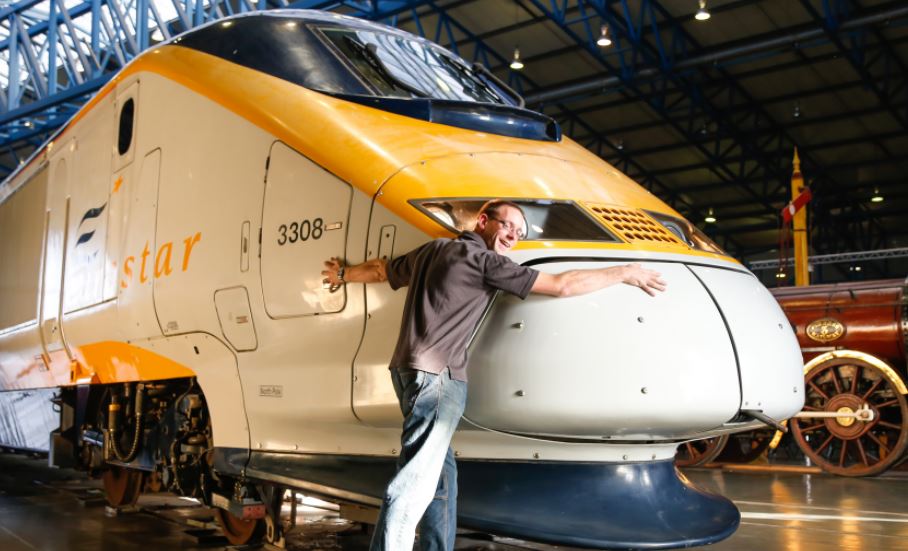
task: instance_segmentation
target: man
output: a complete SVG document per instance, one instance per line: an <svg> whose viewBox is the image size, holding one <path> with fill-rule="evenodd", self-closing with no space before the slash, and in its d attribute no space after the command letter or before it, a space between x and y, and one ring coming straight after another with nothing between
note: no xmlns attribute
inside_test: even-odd
<svg viewBox="0 0 908 551"><path fill-rule="evenodd" d="M456 464L449 444L466 404L466 346L488 303L498 290L524 298L531 292L560 297L580 295L619 283L638 287L653 297L667 286L658 273L635 264L550 274L518 265L503 255L525 236L526 220L520 207L516 203L498 200L483 205L473 231L466 231L455 239L437 239L391 261L376 259L345 268L335 257L325 262L324 281L333 286L349 282L389 282L392 288L408 287L399 339L390 364L392 380L404 418L397 472L387 488L372 541L371 550L411 551L418 523L422 550L453 550L456 530Z"/></svg>

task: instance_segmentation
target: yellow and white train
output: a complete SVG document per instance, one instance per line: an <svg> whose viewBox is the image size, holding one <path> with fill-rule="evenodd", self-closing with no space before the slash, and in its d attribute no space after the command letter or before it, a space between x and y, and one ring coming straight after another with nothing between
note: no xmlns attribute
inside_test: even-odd
<svg viewBox="0 0 908 551"><path fill-rule="evenodd" d="M555 121L523 108L519 97L491 74L420 38L382 25L321 12L280 11L229 18L184 34L139 56L0 188L0 446L49 451L52 464L84 467L103 475L112 504L132 503L148 481L214 505L231 542L279 536L274 517L280 488L294 488L341 502L376 504L392 471L399 446L400 414L386 368L397 337L404 296L385 285L352 285L333 293L322 284L323 260L335 255L355 264L374 257L391 258L433 238L470 228L477 209L488 198L509 198L526 207L530 235L510 253L515 261L551 271L637 261L664 274L670 290L654 298L626 286L568 299L496 297L470 343L469 405L453 443L460 465L460 520L464 526L529 539L579 546L668 548L714 542L734 532L740 516L729 500L696 490L674 470L672 459L678 442L753 428L758 418L785 419L801 409L804 393L799 349L785 316L756 278L664 203L572 140L563 138Z"/></svg>

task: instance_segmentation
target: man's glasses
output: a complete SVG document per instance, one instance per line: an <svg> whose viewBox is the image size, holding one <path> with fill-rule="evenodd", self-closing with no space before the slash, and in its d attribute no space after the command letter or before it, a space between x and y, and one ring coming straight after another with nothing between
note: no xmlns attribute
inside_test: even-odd
<svg viewBox="0 0 908 551"><path fill-rule="evenodd" d="M510 233L514 233L520 241L525 239L526 235L524 231L516 224L510 221L495 217L489 215L489 219L494 220L500 224L504 229Z"/></svg>

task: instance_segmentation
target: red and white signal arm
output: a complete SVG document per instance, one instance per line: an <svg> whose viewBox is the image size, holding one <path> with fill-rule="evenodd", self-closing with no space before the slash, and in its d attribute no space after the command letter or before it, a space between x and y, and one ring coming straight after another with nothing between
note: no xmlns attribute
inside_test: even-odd
<svg viewBox="0 0 908 551"><path fill-rule="evenodd" d="M785 223L789 223L797 212L800 210L811 200L812 196L811 192L809 188L805 188L803 192L799 196L789 203L781 210L781 214Z"/></svg>

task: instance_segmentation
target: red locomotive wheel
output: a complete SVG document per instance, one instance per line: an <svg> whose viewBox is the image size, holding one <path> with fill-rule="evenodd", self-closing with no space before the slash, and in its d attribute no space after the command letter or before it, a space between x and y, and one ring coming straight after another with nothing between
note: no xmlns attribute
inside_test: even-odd
<svg viewBox="0 0 908 551"><path fill-rule="evenodd" d="M266 525L264 519L246 520L240 518L223 509L215 507L213 509L215 518L227 540L233 545L242 545L259 541L264 536Z"/></svg>
<svg viewBox="0 0 908 551"><path fill-rule="evenodd" d="M678 448L675 458L675 464L679 467L688 467L701 466L711 462L721 453L728 441L728 435L723 435L717 437L683 443Z"/></svg>
<svg viewBox="0 0 908 551"><path fill-rule="evenodd" d="M854 358L833 358L809 372L806 379L805 411L854 412L867 403L874 413L874 419L868 423L851 418L818 418L790 419L792 434L797 444L810 460L827 472L844 476L872 476L882 473L899 462L908 446L908 402L885 372L868 362Z"/></svg>
<svg viewBox="0 0 908 551"><path fill-rule="evenodd" d="M115 466L110 466L102 475L102 479L105 491L107 501L113 507L122 507L134 505L137 501L141 493L144 480L144 473L141 471Z"/></svg>

